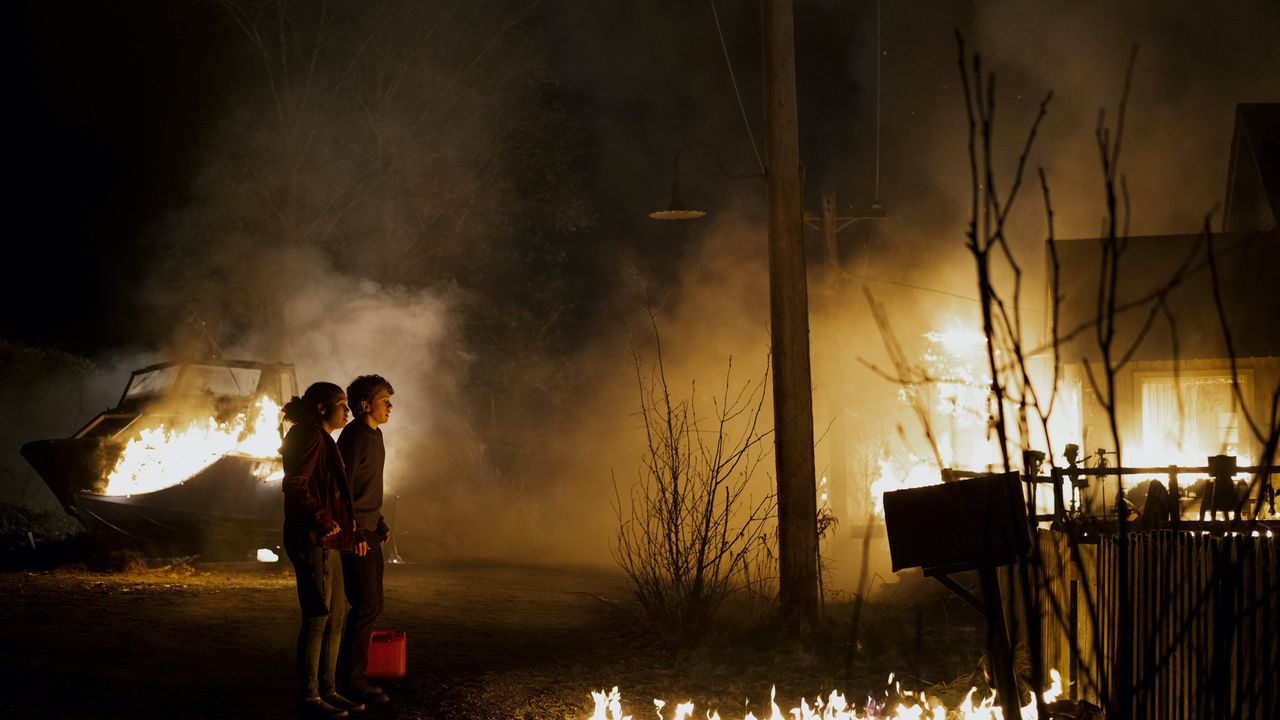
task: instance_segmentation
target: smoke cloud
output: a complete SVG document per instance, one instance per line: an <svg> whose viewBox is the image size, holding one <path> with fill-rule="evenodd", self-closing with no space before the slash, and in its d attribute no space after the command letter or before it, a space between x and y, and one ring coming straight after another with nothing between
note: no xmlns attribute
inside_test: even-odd
<svg viewBox="0 0 1280 720"><path fill-rule="evenodd" d="M74 422L65 417L86 371L110 394L122 387L126 369L209 349L206 331L227 355L294 362L301 385L377 372L394 383L396 409L386 432L389 487L400 496L394 521L405 555L436 558L472 555L607 563L615 483L625 494L643 452L632 346L653 360L646 304L655 309L672 389L710 391L722 382L729 357L739 382L762 376L768 353L768 281L761 181L722 177L759 170L723 57L730 56L753 140L762 147L759 17L754 7L720 3L724 49L707 7L671 2L615 7L509 1L470 14L427 3L360 3L326 27L342 29L307 68L307 31L265 54L231 14L201 15L201 27L215 27L227 58L205 79L210 99L183 158L184 182L165 207L154 210L127 278L142 346L108 369L53 371L32 392L52 398L58 420L6 429L27 439L65 434ZM1136 234L1193 232L1223 195L1235 103L1280 98L1280 6L1264 2L1018 3L797 3L797 46L806 207L816 211L820 192L835 191L843 215L880 201L887 217L841 231L841 288L830 293L819 234L808 230L818 469L828 466L826 433L837 411L824 395L837 373L853 392L846 421L866 474L881 454L921 450L895 385L869 368L888 364L862 288L887 305L899 340L918 351L924 331L976 321L976 282L963 238L971 193L955 30L997 76L997 187L1006 190L1031 120L1048 90L1055 92L1010 227L1029 288L1039 288L1046 217L1033 171L1043 166L1051 185L1058 237L1095 235L1104 209L1094 134L1100 107L1114 123L1131 46L1139 45L1122 159ZM667 205L675 151L692 141L713 140L720 157L691 149L678 169L684 201L712 212L706 220L682 226L649 222L644 214ZM315 8L284 4L299 29L318 27ZM1043 293L1027 290L1027 324L1043 319Z"/></svg>

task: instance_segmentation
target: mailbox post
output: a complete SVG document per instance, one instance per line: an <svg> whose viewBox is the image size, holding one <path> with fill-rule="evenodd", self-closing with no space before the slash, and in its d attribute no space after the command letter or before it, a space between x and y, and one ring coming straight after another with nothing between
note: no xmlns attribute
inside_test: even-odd
<svg viewBox="0 0 1280 720"><path fill-rule="evenodd" d="M1012 670L1012 655L995 568L1014 564L1028 553L1030 544L1025 504L1021 491L1021 480L1018 473L1006 473L884 493L884 510L893 571L920 566L926 576L933 577L974 606L986 619L988 649L992 673L1005 718L1019 717L1018 696ZM978 571L982 597L977 599L949 576L952 572Z"/></svg>

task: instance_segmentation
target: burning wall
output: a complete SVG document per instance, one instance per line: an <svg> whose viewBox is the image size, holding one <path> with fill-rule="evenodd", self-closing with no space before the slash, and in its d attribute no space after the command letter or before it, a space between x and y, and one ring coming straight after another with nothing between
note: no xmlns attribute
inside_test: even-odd
<svg viewBox="0 0 1280 720"><path fill-rule="evenodd" d="M1280 384L1280 318L1274 310L1275 268L1280 267L1280 242L1274 232L1129 237L1120 260L1114 359L1128 359L1115 373L1114 402L1124 464L1203 464L1208 455L1229 454L1256 460L1261 445L1249 430L1245 415L1266 418L1269 390ZM1105 385L1097 339L1099 274L1102 260L1099 240L1077 240L1059 243L1062 285L1060 306L1062 334L1072 336L1059 347L1068 380L1085 389L1082 424L1085 450L1101 447L1115 453L1104 405L1088 380L1089 365L1101 388ZM1208 243L1212 244L1218 280L1216 289L1208 259ZM1240 394L1232 390L1233 353ZM1221 314L1214 298L1220 297Z"/></svg>

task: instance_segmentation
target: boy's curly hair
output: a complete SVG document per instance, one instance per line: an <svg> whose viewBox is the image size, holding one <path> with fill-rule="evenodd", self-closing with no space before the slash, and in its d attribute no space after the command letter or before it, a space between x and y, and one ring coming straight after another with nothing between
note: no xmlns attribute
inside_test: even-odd
<svg viewBox="0 0 1280 720"><path fill-rule="evenodd" d="M379 375L361 375L351 382L347 389L347 400L353 414L357 417L365 415L362 402L367 400L370 404L379 390L386 389L389 395L394 395L394 390L391 384L383 377Z"/></svg>

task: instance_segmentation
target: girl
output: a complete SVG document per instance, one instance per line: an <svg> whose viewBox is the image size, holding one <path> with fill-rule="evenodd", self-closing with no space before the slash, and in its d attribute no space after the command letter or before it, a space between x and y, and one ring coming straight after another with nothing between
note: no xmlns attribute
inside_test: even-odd
<svg viewBox="0 0 1280 720"><path fill-rule="evenodd" d="M318 382L309 386L301 398L295 396L283 408L285 419L293 423L281 448L284 470L284 548L295 569L302 621L297 643L301 695L299 708L303 714L326 718L347 717L348 711L363 709L363 705L348 700L336 692L336 666L346 611L340 553L358 550L349 485L342 460L331 434L346 425L350 414L344 391L334 383Z"/></svg>

